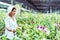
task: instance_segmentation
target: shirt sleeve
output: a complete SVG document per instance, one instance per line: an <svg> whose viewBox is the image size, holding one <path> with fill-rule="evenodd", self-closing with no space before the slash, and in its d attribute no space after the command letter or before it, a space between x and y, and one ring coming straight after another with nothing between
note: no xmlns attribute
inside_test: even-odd
<svg viewBox="0 0 60 40"><path fill-rule="evenodd" d="M16 27L18 27L17 21L16 23Z"/></svg>
<svg viewBox="0 0 60 40"><path fill-rule="evenodd" d="M4 22L5 20L5 27L10 27L9 23L9 19L5 19Z"/></svg>
<svg viewBox="0 0 60 40"><path fill-rule="evenodd" d="M15 24L17 28L18 26L16 19L15 18Z"/></svg>

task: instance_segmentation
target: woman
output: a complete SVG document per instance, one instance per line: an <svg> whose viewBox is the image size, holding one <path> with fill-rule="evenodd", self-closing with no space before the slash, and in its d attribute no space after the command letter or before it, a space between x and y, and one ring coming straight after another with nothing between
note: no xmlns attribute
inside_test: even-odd
<svg viewBox="0 0 60 40"><path fill-rule="evenodd" d="M19 28L16 22L16 20L14 16L16 13L16 8L14 6L10 6L9 8L8 6L7 13L8 16L5 20L5 35L6 35L8 39L12 40L15 36L16 30L16 28Z"/></svg>

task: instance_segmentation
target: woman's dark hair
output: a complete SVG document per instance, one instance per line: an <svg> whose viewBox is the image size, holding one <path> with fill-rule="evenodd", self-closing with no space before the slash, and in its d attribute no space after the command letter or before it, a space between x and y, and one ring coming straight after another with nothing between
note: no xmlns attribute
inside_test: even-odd
<svg viewBox="0 0 60 40"><path fill-rule="evenodd" d="M15 8L16 11L16 8L14 6L12 10L12 12Z"/></svg>

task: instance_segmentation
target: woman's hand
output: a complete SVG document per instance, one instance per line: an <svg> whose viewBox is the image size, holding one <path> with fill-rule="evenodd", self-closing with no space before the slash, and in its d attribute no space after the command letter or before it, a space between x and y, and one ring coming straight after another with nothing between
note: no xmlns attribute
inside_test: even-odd
<svg viewBox="0 0 60 40"><path fill-rule="evenodd" d="M20 27L17 27L17 29L20 29Z"/></svg>
<svg viewBox="0 0 60 40"><path fill-rule="evenodd" d="M13 30L13 33L17 32L15 31L17 30Z"/></svg>

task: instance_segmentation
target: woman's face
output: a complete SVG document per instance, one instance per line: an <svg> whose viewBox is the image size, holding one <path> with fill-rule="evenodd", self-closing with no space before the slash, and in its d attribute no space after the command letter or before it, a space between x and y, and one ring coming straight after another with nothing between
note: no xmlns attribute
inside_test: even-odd
<svg viewBox="0 0 60 40"><path fill-rule="evenodd" d="M14 16L16 13L16 9L15 9L9 13L10 16Z"/></svg>

